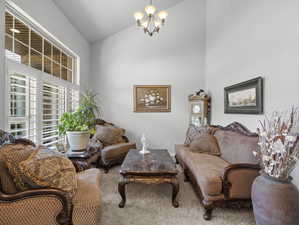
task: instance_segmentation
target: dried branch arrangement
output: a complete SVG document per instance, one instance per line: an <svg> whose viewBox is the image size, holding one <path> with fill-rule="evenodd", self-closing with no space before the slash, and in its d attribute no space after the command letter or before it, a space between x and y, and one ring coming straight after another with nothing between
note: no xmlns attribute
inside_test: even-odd
<svg viewBox="0 0 299 225"><path fill-rule="evenodd" d="M291 172L292 172L296 165L296 163L299 158L299 133L298 129L299 123L299 113L298 109L293 108L289 111L284 113L274 112L271 118L266 117L264 121L260 121L260 127L258 130L259 137L258 150L254 151L254 155L259 158L262 167L264 172L268 175L276 178L282 180L288 180Z"/></svg>

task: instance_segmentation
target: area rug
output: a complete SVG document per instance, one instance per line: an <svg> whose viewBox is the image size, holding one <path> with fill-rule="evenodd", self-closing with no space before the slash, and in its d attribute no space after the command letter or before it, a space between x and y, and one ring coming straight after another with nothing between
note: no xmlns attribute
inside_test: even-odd
<svg viewBox="0 0 299 225"><path fill-rule="evenodd" d="M171 200L171 186L166 184L156 185L130 184L126 186L127 200L125 208L121 209L118 206L121 199L118 193L117 187L119 176L119 167L115 167L107 174L102 174L101 184L102 188L103 207L102 212L102 220L101 225L255 225L253 213L251 209L215 209L213 212L213 216L211 221L205 221L203 218L204 209L200 204L198 199L189 183L184 182L182 173L179 174L180 182L180 192L178 198L180 205L179 209L172 207Z"/></svg>

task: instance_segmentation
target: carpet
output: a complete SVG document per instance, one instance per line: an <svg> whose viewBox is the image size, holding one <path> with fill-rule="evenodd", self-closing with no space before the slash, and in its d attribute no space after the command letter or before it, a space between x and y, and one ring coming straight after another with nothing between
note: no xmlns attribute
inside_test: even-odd
<svg viewBox="0 0 299 225"><path fill-rule="evenodd" d="M251 209L227 209L217 208L213 211L212 220L210 221L206 221L202 218L204 210L193 190L190 183L184 182L182 172L179 176L180 182L180 192L178 196L180 207L176 208L172 207L171 200L171 195L172 189L170 185L164 184L156 185L134 184L130 184L126 186L127 200L125 208L121 209L118 206L121 199L118 193L117 187L119 176L119 167L115 167L107 174L102 174L101 184L102 188L103 207L102 210L102 220L101 225L255 225L253 213Z"/></svg>

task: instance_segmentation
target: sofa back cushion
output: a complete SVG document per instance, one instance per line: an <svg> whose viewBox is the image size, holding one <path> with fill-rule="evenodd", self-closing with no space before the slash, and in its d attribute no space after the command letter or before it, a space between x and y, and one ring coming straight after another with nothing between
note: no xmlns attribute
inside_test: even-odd
<svg viewBox="0 0 299 225"><path fill-rule="evenodd" d="M189 146L191 151L194 152L201 153L205 153L218 156L222 155L220 153L220 152L217 139L212 135L204 133L204 134L201 135L196 139L191 142Z"/></svg>
<svg viewBox="0 0 299 225"><path fill-rule="evenodd" d="M219 147L221 152L221 158L222 158L230 163L252 163L256 164L258 163L256 158L254 156L252 151L257 150L258 144L258 136L248 136L241 133L235 131L219 129L214 134L218 142Z"/></svg>
<svg viewBox="0 0 299 225"><path fill-rule="evenodd" d="M207 127L197 127L193 125L190 125L188 129L186 134L186 138L184 144L184 145L188 146L192 143L191 142L198 138L203 134L214 134L214 133L218 128L213 126Z"/></svg>

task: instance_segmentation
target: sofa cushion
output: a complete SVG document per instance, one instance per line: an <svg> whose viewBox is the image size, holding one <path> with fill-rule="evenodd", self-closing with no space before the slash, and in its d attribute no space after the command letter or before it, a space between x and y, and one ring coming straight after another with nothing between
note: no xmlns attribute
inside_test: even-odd
<svg viewBox="0 0 299 225"><path fill-rule="evenodd" d="M78 188L72 200L73 206L72 221L74 225L96 225L100 224L101 212L101 200L100 177L100 171L97 169L91 169L83 171L77 174Z"/></svg>
<svg viewBox="0 0 299 225"><path fill-rule="evenodd" d="M186 138L184 144L188 146L192 141L196 139L203 134L212 134L213 136L214 132L219 128L213 126L205 127L197 127L193 125L190 125L188 129L186 134Z"/></svg>
<svg viewBox="0 0 299 225"><path fill-rule="evenodd" d="M203 134L191 142L189 146L191 151L197 153L205 153L218 156L221 155L217 141L217 140L213 135L207 134Z"/></svg>
<svg viewBox="0 0 299 225"><path fill-rule="evenodd" d="M190 148L186 145L175 145L175 148L176 156L185 163L187 162L186 159L187 158L186 155L190 154L187 152L190 152Z"/></svg>
<svg viewBox="0 0 299 225"><path fill-rule="evenodd" d="M202 153L203 154L194 153L189 150L185 157L188 167L194 176L196 180L202 191L207 195L213 196L221 194L222 190L222 179L221 177L223 173L224 168L230 164L220 158L220 157Z"/></svg>
<svg viewBox="0 0 299 225"><path fill-rule="evenodd" d="M98 140L102 142L104 145L105 146L116 144L124 142L123 138L122 137L124 134L124 129L119 128L111 126L107 126L97 125L96 128L96 133L93 138Z"/></svg>
<svg viewBox="0 0 299 225"><path fill-rule="evenodd" d="M1 153L4 160L11 176L12 177L16 187L18 191L23 191L28 189L29 187L26 183L24 179L24 177L20 167L20 163L28 159L30 155L34 152L34 147L30 145L18 144L6 144L8 145L4 145L1 149ZM14 191L13 188L12 191Z"/></svg>
<svg viewBox="0 0 299 225"><path fill-rule="evenodd" d="M68 193L72 197L76 191L77 185L76 171L74 166L72 162L66 157L62 154L56 151L47 149L46 147L40 147L32 153L28 159L20 163L20 167L22 172L26 177L29 184L33 187L47 187L56 188L64 191Z"/></svg>
<svg viewBox="0 0 299 225"><path fill-rule="evenodd" d="M5 163L5 162L0 159L0 175L1 187L2 191L6 194L13 194L17 193L17 189L12 177L10 174L8 169Z"/></svg>
<svg viewBox="0 0 299 225"><path fill-rule="evenodd" d="M258 137L252 136L248 136L241 134L237 132L226 130L217 130L214 135L218 141L218 143L221 153L221 158L222 158L227 161L234 164L237 163L251 163L256 164L258 163L256 158L254 157L253 153L254 149L256 152L258 145Z"/></svg>

